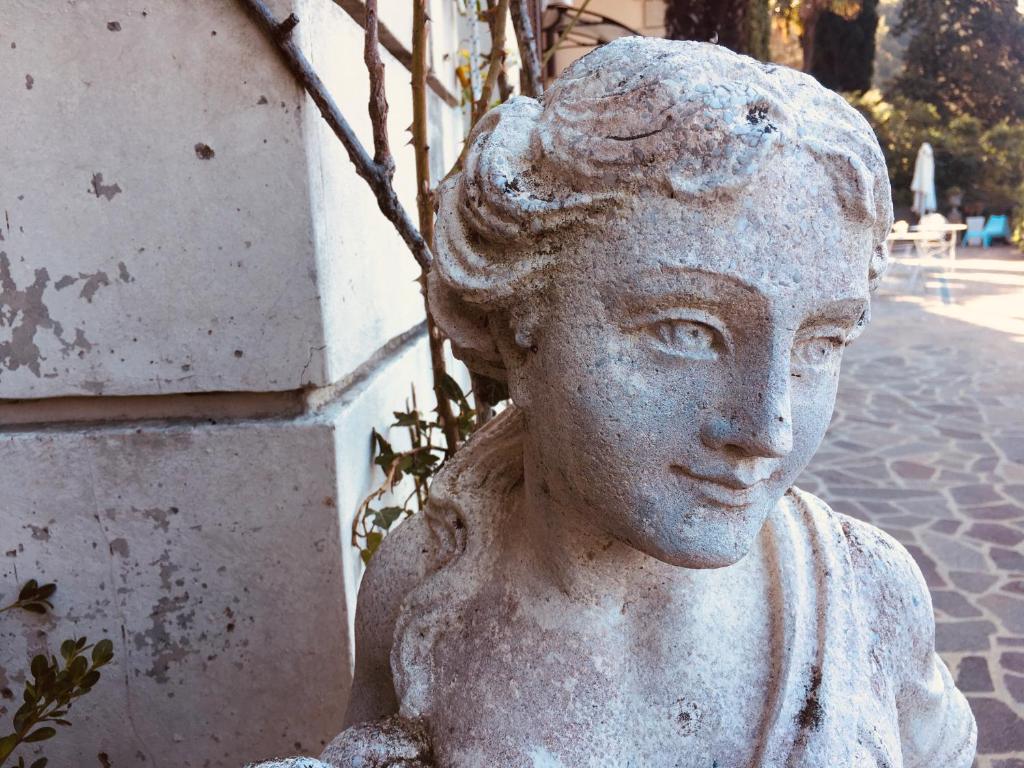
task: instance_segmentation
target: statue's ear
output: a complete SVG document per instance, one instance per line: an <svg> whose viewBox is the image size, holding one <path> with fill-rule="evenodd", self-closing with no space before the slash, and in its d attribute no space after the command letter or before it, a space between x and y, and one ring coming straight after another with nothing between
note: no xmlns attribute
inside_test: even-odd
<svg viewBox="0 0 1024 768"><path fill-rule="evenodd" d="M511 312L498 312L490 314L488 325L493 339L503 360L509 396L516 405L524 409L529 408L529 379L531 375L532 363L537 347L540 328L538 307L530 306Z"/></svg>

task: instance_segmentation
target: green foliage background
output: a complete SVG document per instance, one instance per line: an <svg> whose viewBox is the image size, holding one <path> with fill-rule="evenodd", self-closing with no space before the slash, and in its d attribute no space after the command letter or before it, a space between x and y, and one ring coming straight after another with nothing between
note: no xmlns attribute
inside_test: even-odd
<svg viewBox="0 0 1024 768"><path fill-rule="evenodd" d="M888 163L896 206L909 206L914 163L920 143L929 142L935 153L937 194L941 210L946 210L947 196L954 191L963 192L963 211L970 215L1013 213L1016 242L1024 238L1024 16L1017 9L1017 0L903 0L894 33L907 41L902 71L881 95L877 90L848 95L848 99L868 118L877 133Z"/></svg>

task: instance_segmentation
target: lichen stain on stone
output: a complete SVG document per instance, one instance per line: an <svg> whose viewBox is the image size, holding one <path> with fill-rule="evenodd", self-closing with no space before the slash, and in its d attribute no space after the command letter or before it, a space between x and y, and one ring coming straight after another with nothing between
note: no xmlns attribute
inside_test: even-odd
<svg viewBox="0 0 1024 768"><path fill-rule="evenodd" d="M113 199L113 197L122 192L122 190L117 183L107 184L103 184L103 174L98 172L92 176L92 190L94 195L98 198L103 197L109 201Z"/></svg>
<svg viewBox="0 0 1024 768"><path fill-rule="evenodd" d="M42 376L41 363L46 359L36 342L37 331L48 330L60 345L63 354L68 355L74 350L88 351L93 347L81 329L76 329L75 339L71 342L65 339L63 325L51 317L49 310L43 300L43 295L51 280L47 268L35 269L33 283L25 288L19 288L12 275L11 264L6 252L0 251L0 328L10 328L9 338L0 342L0 365L12 372L26 366L37 378Z"/></svg>
<svg viewBox="0 0 1024 768"><path fill-rule="evenodd" d="M79 295L91 304L96 291L102 286L110 286L110 281L106 273L102 271L99 271L86 277Z"/></svg>
<svg viewBox="0 0 1024 768"><path fill-rule="evenodd" d="M173 506L166 509L156 508L141 509L132 508L132 512L141 514L144 517L152 521L157 529L167 532L170 526L170 518L179 513L179 509Z"/></svg>
<svg viewBox="0 0 1024 768"><path fill-rule="evenodd" d="M180 594L170 594L174 591L173 575L181 568L170 561L170 552L164 551L160 558L150 565L159 567L161 590L169 594L160 598L153 607L150 617L152 624L147 631L134 634L133 639L136 649L140 651L150 648L152 663L145 674L160 683L170 682L169 672L171 665L179 662L196 653L187 637L173 638L170 631L173 627L171 620L172 616L181 629L188 628L194 616L194 611L179 616L189 603L190 597L187 590Z"/></svg>
<svg viewBox="0 0 1024 768"><path fill-rule="evenodd" d="M130 274L124 262L118 262L118 279L122 282L127 283L134 282L135 278Z"/></svg>
<svg viewBox="0 0 1024 768"><path fill-rule="evenodd" d="M130 549L128 541L122 537L113 539L109 543L109 550L112 555L117 555L123 558L128 558L130 555Z"/></svg>
<svg viewBox="0 0 1024 768"><path fill-rule="evenodd" d="M22 527L29 530L30 530L32 538L39 541L48 541L50 538L50 532L48 526L39 526L28 524Z"/></svg>
<svg viewBox="0 0 1024 768"><path fill-rule="evenodd" d="M821 668L816 666L811 669L811 678L807 690L806 702L797 717L798 724L803 731L813 731L820 727L823 716L823 710L818 695L822 680Z"/></svg>
<svg viewBox="0 0 1024 768"><path fill-rule="evenodd" d="M55 289L59 291L64 289L80 281L84 281L79 294L80 297L91 303L95 295L100 288L111 284L108 274L101 270L94 273L79 273L78 277L73 277L70 275L64 275L54 285Z"/></svg>

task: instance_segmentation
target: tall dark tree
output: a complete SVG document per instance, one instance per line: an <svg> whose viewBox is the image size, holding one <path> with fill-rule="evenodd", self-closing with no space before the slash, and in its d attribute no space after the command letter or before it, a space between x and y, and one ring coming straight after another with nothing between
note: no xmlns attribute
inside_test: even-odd
<svg viewBox="0 0 1024 768"><path fill-rule="evenodd" d="M879 20L877 10L878 0L863 0L856 14L849 17L828 9L822 10L816 19L809 67L805 62L805 69L827 87L840 91L867 91L871 86L875 53L876 32Z"/></svg>
<svg viewBox="0 0 1024 768"><path fill-rule="evenodd" d="M668 38L716 42L732 50L752 56L761 60L769 60L770 8L767 0L670 0L666 7L665 19Z"/></svg>
<svg viewBox="0 0 1024 768"><path fill-rule="evenodd" d="M1017 10L1017 0L904 0L895 33L909 36L903 71L894 84L894 91L904 97L937 105L944 120L959 115L974 115L990 126L1002 119L1024 119L1024 16Z"/></svg>

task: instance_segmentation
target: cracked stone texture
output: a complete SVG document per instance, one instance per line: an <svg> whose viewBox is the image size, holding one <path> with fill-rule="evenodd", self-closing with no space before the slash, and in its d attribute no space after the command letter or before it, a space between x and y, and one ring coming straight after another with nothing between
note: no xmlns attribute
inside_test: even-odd
<svg viewBox="0 0 1024 768"><path fill-rule="evenodd" d="M977 768L1019 768L1024 765L1024 411L1024 257L1011 248L961 249L958 269L948 275L931 269L924 289L908 294L900 263L894 264L875 298L872 326L846 352L833 424L820 450L798 483L841 511L881 527L902 542L917 560L931 589L936 618L938 649L973 707L979 729Z"/></svg>

